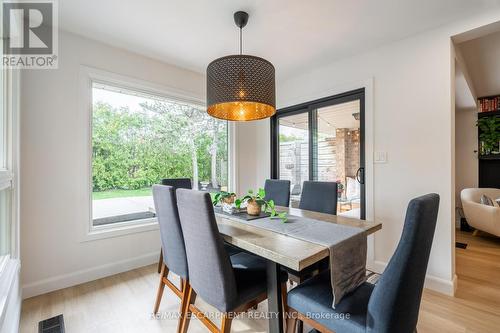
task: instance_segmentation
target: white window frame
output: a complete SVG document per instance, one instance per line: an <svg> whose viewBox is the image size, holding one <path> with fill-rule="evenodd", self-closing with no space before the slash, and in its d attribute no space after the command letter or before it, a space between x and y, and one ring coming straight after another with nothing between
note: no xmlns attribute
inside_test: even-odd
<svg viewBox="0 0 500 333"><path fill-rule="evenodd" d="M5 324L4 322L8 304L12 305L16 302L8 299L13 295L20 295L19 292L13 291L16 285L15 281L19 279L20 265L19 219L19 165L18 161L19 155L19 123L20 75L19 70L7 69L0 69L4 71L3 91L1 93L5 95L2 114L4 130L0 135L4 136L2 141L4 154L0 158L2 158L2 166L0 166L0 191L6 190L10 190L10 234L10 253L0 257L0 328Z"/></svg>
<svg viewBox="0 0 500 333"><path fill-rule="evenodd" d="M80 241L84 242L107 238L122 236L142 232L155 231L159 229L156 218L150 218L98 226L93 226L92 209L92 122L93 108L92 91L93 83L98 83L108 85L164 98L192 104L204 106L206 102L194 93L160 85L134 78L82 65L80 68L80 85L79 104L81 108L80 114L83 116L80 123L85 125L85 169L83 173L85 180L84 195L86 199L87 215L85 219L86 223L82 227ZM228 188L233 190L235 182L233 168L234 170L234 124L228 121Z"/></svg>
<svg viewBox="0 0 500 333"><path fill-rule="evenodd" d="M19 91L20 87L19 80L19 71L11 69L4 69L4 88L6 96L3 107L4 111L1 116L3 117L4 133L0 133L0 135L4 135L3 141L4 147L4 156L0 156L5 167L0 167L0 191L7 189L11 190L10 210L11 230L10 249L9 259L19 259L19 232L18 219L19 215L18 208L18 162L19 150L18 152L19 134L18 114L19 100Z"/></svg>

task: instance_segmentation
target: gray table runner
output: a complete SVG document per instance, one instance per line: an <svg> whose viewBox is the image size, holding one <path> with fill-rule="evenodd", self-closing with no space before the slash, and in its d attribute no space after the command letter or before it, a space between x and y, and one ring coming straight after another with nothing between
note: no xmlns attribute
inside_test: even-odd
<svg viewBox="0 0 500 333"><path fill-rule="evenodd" d="M359 228L331 223L308 218L293 216L288 216L288 223L283 223L278 219L263 218L249 221L243 221L235 219L242 223L265 229L302 240L321 245L329 248L330 254L330 262L331 282L333 293L333 309L339 303L343 296L352 291L366 281L367 236L363 229Z"/></svg>

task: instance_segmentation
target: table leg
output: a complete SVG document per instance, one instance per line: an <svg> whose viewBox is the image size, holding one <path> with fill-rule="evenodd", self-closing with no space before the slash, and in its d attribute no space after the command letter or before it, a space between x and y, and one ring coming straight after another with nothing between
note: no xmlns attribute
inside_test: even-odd
<svg viewBox="0 0 500 333"><path fill-rule="evenodd" d="M283 333L283 311L282 306L281 285L280 278L281 270L280 265L276 263L271 261L267 261L267 286L268 302L269 324L269 333Z"/></svg>

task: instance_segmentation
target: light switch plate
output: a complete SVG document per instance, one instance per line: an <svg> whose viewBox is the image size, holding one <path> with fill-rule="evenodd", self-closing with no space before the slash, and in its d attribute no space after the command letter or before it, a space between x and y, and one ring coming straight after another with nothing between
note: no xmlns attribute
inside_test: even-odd
<svg viewBox="0 0 500 333"><path fill-rule="evenodd" d="M387 163L387 152L381 152L379 151L374 153L374 163Z"/></svg>

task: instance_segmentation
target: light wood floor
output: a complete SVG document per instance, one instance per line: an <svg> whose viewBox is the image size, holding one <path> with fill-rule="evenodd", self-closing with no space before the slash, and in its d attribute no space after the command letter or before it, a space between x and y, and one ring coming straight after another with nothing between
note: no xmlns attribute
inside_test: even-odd
<svg viewBox="0 0 500 333"><path fill-rule="evenodd" d="M86 332L175 332L177 319L150 319L158 281L156 266L148 266L88 283L28 299L23 302L21 325L21 332L37 332L38 321L63 313L67 333ZM456 268L459 279L456 297L450 297L428 290L424 291L418 326L419 333L433 332L440 333L459 333L466 332L481 333L500 332L500 239L481 235L474 237L469 233L457 232L457 242L468 243L466 250L456 249ZM242 318L234 321L232 332L250 333L255 332L266 332L267 322L263 319ZM165 288L160 313L174 313L178 311L179 301L169 289ZM189 333L208 332L195 318L190 325ZM257 311L251 312L256 316L267 307L264 301ZM214 311L210 307L200 304L205 311Z"/></svg>

